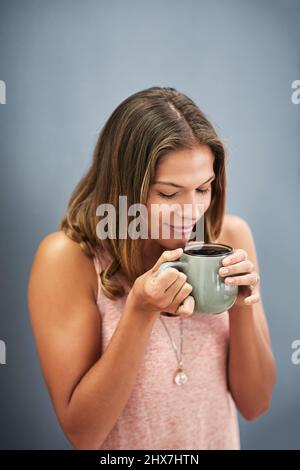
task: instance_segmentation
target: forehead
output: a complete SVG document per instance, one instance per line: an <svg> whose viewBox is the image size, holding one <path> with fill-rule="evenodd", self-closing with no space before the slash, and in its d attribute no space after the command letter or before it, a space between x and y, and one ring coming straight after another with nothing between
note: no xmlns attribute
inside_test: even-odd
<svg viewBox="0 0 300 470"><path fill-rule="evenodd" d="M205 182L205 178L207 175L207 178L213 174L213 170L214 156L212 151L209 146L204 145L193 149L187 149L171 151L164 155L159 162L156 169L155 179L162 179L166 177L170 178L175 177L178 182L181 181L183 185L184 180L188 181L202 178Z"/></svg>

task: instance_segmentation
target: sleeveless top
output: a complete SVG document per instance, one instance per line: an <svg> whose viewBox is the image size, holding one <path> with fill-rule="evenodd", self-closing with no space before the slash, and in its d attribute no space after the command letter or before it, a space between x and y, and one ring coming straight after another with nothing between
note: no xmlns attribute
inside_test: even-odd
<svg viewBox="0 0 300 470"><path fill-rule="evenodd" d="M159 318L154 322L148 344L130 396L121 414L112 429L103 442L99 450L201 450L205 449L220 450L240 450L239 429L236 408L227 384L227 359L229 339L229 319L227 310L217 315L205 315L193 314L188 318L183 319L183 345L182 354L183 366L189 380L184 384L178 385L172 381L178 364L168 334ZM126 295L114 301L107 298L103 293L99 274L108 258L102 249L100 259L101 267L97 258L93 259L98 277L98 291L97 302L102 328L102 353L107 347L121 317L130 287L129 283L120 272L112 277L124 286ZM180 330L179 317L169 317L164 315L163 319L179 351L180 345Z"/></svg>

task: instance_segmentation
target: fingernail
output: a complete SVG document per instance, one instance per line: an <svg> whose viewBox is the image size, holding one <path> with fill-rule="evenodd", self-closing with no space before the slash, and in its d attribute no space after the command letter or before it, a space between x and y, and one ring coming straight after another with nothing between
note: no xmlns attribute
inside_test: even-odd
<svg viewBox="0 0 300 470"><path fill-rule="evenodd" d="M229 270L230 269L225 268L221 268L220 270L220 274L223 275L228 274Z"/></svg>
<svg viewBox="0 0 300 470"><path fill-rule="evenodd" d="M175 251L169 251L167 255L168 258L172 258L178 255L179 253L179 251L177 250L173 250Z"/></svg>

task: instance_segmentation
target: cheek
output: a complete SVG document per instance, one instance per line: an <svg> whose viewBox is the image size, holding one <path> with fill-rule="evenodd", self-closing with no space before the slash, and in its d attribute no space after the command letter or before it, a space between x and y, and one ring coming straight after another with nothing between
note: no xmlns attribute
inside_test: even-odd
<svg viewBox="0 0 300 470"><path fill-rule="evenodd" d="M159 201L157 197L153 197L148 200L147 206L148 226L150 231L151 225L151 223L156 225L156 226L161 224L162 217L160 205L161 205L161 201Z"/></svg>
<svg viewBox="0 0 300 470"><path fill-rule="evenodd" d="M153 197L147 205L148 223L151 223L151 217L156 224L158 220L160 224L160 223L171 221L173 216L176 211L176 203L167 201L162 201L160 197ZM175 203L175 208L174 206Z"/></svg>
<svg viewBox="0 0 300 470"><path fill-rule="evenodd" d="M156 233L160 240L162 228L164 222L172 222L172 211L171 204L168 203L168 201L162 202L160 197L153 196L148 198L147 205L148 227L148 236L151 237L151 231L152 229L152 234Z"/></svg>
<svg viewBox="0 0 300 470"><path fill-rule="evenodd" d="M157 198L153 197L155 196L150 196L147 202L147 213L148 227L148 231L150 234L151 226L151 220L152 218L155 223L155 214L157 210L158 209L153 206L158 204Z"/></svg>

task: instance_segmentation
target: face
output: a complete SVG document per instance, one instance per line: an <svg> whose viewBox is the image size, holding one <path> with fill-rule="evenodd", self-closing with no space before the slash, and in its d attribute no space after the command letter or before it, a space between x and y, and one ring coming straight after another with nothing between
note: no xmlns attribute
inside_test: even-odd
<svg viewBox="0 0 300 470"><path fill-rule="evenodd" d="M204 145L192 150L191 149L170 152L162 157L157 167L155 177L150 189L147 202L148 218L148 245L151 244L155 250L157 243L163 250L174 249L180 247L184 247L190 236L194 225L203 215L209 207L211 202L212 182L215 177L213 166L214 160L214 156L209 146ZM155 224L155 220L158 233L155 238L151 238L151 223ZM151 218L151 214L155 213L154 204L159 205L158 217ZM162 231L164 224L166 229L169 229L169 238L164 237Z"/></svg>

